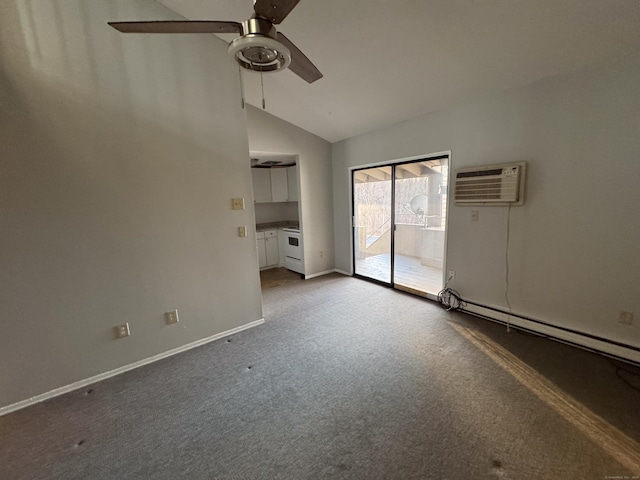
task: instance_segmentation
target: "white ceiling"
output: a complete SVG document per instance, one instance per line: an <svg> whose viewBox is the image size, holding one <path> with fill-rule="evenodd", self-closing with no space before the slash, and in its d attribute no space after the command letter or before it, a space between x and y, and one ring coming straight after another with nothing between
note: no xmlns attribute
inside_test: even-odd
<svg viewBox="0 0 640 480"><path fill-rule="evenodd" d="M640 48L640 0L302 0L278 28L304 52L324 74L323 78L309 85L289 71L264 75L266 111L332 142L465 102L480 96L530 83L541 78L570 72L613 56L628 54ZM242 21L252 14L252 0L158 0L188 19ZM244 73L247 101L261 107L260 74Z"/></svg>

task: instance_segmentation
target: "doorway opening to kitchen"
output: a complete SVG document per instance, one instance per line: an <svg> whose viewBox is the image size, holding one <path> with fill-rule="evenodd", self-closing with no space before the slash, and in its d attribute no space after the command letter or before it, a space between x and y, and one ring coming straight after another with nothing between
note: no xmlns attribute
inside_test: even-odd
<svg viewBox="0 0 640 480"><path fill-rule="evenodd" d="M437 294L444 286L444 260L447 220L449 155L440 155L435 157L380 165L352 170L353 244L353 264L355 276L380 283L423 296Z"/></svg>
<svg viewBox="0 0 640 480"><path fill-rule="evenodd" d="M303 242L300 227L298 156L271 153L251 152L251 166L254 200L254 209L256 224L256 235L258 258L262 290L304 279Z"/></svg>

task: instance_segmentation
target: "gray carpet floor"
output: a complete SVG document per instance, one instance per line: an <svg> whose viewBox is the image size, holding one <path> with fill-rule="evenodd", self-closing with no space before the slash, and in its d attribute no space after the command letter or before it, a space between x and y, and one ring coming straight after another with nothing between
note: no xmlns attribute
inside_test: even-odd
<svg viewBox="0 0 640 480"><path fill-rule="evenodd" d="M459 313L446 313L435 303L350 277L329 275L264 291L265 324L0 418L0 479L12 479L484 479L603 479L607 477L640 475L623 466L460 334L453 325L467 326L494 340L633 440L640 441L640 395L634 368L569 346L538 337L506 331L502 326Z"/></svg>

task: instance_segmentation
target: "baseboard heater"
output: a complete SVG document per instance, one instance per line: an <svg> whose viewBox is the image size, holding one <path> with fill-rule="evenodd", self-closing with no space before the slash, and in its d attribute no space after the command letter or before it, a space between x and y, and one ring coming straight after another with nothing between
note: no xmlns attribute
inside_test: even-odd
<svg viewBox="0 0 640 480"><path fill-rule="evenodd" d="M507 311L499 308L489 306L466 299L461 299L464 304L471 305L507 316L512 318L534 323L542 326L604 343L613 347L622 348L631 351L640 353L640 347L635 346L608 339L584 332L569 328L555 325L547 322ZM640 355L637 360L626 357L595 347L576 342L547 332L541 332L518 324L510 323L511 327L519 329L563 343L606 356L640 367ZM465 308L461 308L460 311L481 318L506 325L506 321Z"/></svg>

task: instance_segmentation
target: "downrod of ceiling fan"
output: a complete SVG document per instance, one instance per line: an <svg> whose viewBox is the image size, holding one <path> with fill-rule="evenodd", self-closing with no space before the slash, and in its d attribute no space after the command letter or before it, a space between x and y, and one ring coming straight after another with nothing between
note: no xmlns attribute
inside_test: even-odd
<svg viewBox="0 0 640 480"><path fill-rule="evenodd" d="M269 21L265 19L258 17L254 15L246 21L242 22L242 26L244 35L254 34L261 35L269 37L273 39L277 39L277 31L273 24Z"/></svg>

